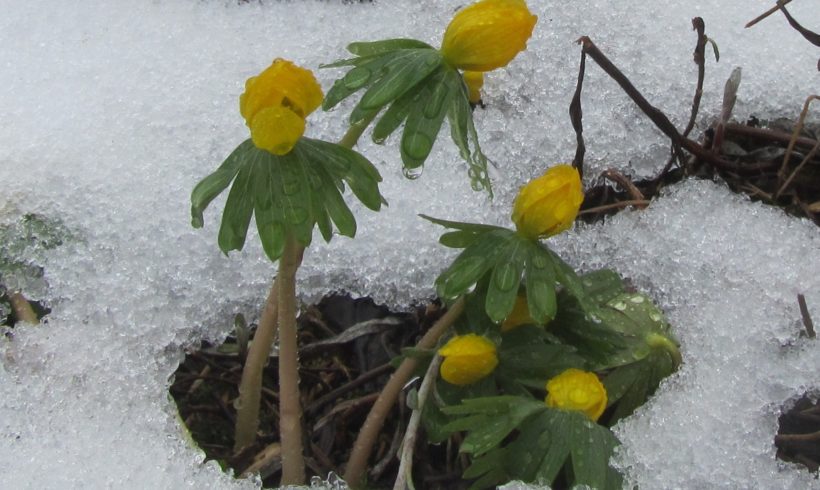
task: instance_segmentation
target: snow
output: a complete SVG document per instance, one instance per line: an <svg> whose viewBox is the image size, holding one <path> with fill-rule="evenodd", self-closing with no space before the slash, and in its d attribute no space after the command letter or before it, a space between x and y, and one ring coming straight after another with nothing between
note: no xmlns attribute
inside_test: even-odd
<svg viewBox="0 0 820 490"><path fill-rule="evenodd" d="M59 218L72 235L62 246L23 258L44 266L47 287L24 292L53 308L46 326L16 326L12 339L0 341L0 488L258 488L259 482L228 477L187 438L166 390L186 347L227 335L234 312L257 315L274 272L253 235L242 252L223 257L215 242L224 195L206 211L204 230L190 228L189 191L248 135L237 108L244 81L281 56L311 68L344 56L347 42L410 36L436 44L453 12L464 0L400 0L365 3L302 1L237 4L225 1L126 2L91 0L67 3L0 0L0 115L0 223L15 223L24 212ZM719 183L689 182L671 188L645 211L625 212L603 224L581 227L553 241L561 256L585 269L607 265L630 277L666 310L682 343L685 365L639 413L616 427L624 446L616 461L641 488L820 488L808 473L774 460L773 438L781 403L818 389L818 342L800 338L796 294L803 291L814 319L820 318L820 237L814 225L734 195ZM439 139L422 177L412 182L402 176L395 137L382 147L363 139L358 149L375 163L385 179L381 189L391 206L377 214L354 205L360 232L355 240L338 237L325 246L318 237L307 253L299 277L300 297L309 302L338 287L396 305L431 296L433 278L454 255L436 244L441 229L416 217L419 212L442 218L506 224L516 188L551 164L572 159L575 139L566 113L576 80L580 35L588 35L679 128L688 118L695 78L691 17L703 16L707 34L720 45L721 62L708 57L700 129L718 114L725 80L736 65L744 68L735 116L796 117L806 96L817 91L816 51L777 14L749 30L742 25L770 6L768 1L691 0L686 2L625 0L620 2L529 2L540 19L528 49L506 68L489 74L485 87L486 110L475 112L482 146L494 162L495 199L471 192L465 168L447 137ZM583 105L590 179L609 166L637 176L653 175L665 163L668 143L607 76L588 59ZM330 112L310 115L307 135L333 140L342 135L350 103ZM809 28L820 26L820 12L806 1L789 4L794 15ZM341 71L314 70L326 90Z"/></svg>

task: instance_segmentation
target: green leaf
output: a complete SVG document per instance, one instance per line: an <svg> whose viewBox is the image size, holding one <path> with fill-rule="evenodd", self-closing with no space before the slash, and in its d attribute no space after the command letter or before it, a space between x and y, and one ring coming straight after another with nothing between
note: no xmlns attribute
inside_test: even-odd
<svg viewBox="0 0 820 490"><path fill-rule="evenodd" d="M473 426L468 429L468 434L461 445L460 451L470 453L478 456L496 447L524 420L531 415L546 408L543 403L509 396L505 397L494 397L465 400L463 405L455 407L444 407L443 412L451 414L458 414L458 408L475 411L479 410L483 417L470 417ZM464 427L455 422L444 427L448 430L453 427Z"/></svg>
<svg viewBox="0 0 820 490"><path fill-rule="evenodd" d="M369 56L382 54L401 49L435 49L427 43L413 39L401 38L369 42L355 42L348 45L346 50L358 56Z"/></svg>
<svg viewBox="0 0 820 490"><path fill-rule="evenodd" d="M253 211L253 201L254 171L260 156L258 150L254 147L256 151L248 152L245 163L240 169L234 181L228 196L223 213L218 238L218 244L223 253L227 255L230 250L242 250Z"/></svg>
<svg viewBox="0 0 820 490"><path fill-rule="evenodd" d="M481 456L474 459L469 467L464 472L462 478L467 479L479 478L469 487L470 490L492 488L497 486L510 480L504 467L504 455L505 451L501 449L496 449L488 452Z"/></svg>
<svg viewBox="0 0 820 490"><path fill-rule="evenodd" d="M230 184L246 161L246 156L249 150L254 148L252 141L249 139L239 145L226 159L217 170L206 177L197 184L194 188L191 195L191 205L192 227L199 228L203 226L203 213L212 200L222 192Z"/></svg>
<svg viewBox="0 0 820 490"><path fill-rule="evenodd" d="M381 55L375 55L371 57L365 57L352 60L343 60L337 63L351 64L355 66L346 73L343 77L336 80L330 90L325 95L322 104L322 108L326 111L331 109L343 100L359 90L369 86L385 73L385 66L401 52L394 52ZM332 65L326 65L327 68Z"/></svg>
<svg viewBox="0 0 820 490"><path fill-rule="evenodd" d="M447 228L478 233L482 233L495 230L504 230L511 231L501 227L483 224L452 221L435 218L424 214L419 214L419 216L435 224L437 224Z"/></svg>
<svg viewBox="0 0 820 490"><path fill-rule="evenodd" d="M468 173L474 190L487 190L492 198L492 189L487 170L488 160L481 150L472 115L472 110L469 104L467 88L464 84L462 77L456 69L449 70L445 83L450 87L452 95L449 109L447 114L451 130L451 138L459 149L461 157L468 163L469 169ZM475 150L470 150L470 140L472 141Z"/></svg>
<svg viewBox="0 0 820 490"><path fill-rule="evenodd" d="M335 187L326 186L324 190L324 205L331 219L338 229L340 234L353 238L356 232L356 223L355 218L342 197L338 189Z"/></svg>
<svg viewBox="0 0 820 490"><path fill-rule="evenodd" d="M436 279L436 283L439 295L445 298L453 298L461 295L474 285L494 264L497 255L505 246L513 232L503 229L499 229L485 233L478 238L459 255L450 266Z"/></svg>
<svg viewBox="0 0 820 490"><path fill-rule="evenodd" d="M540 324L545 324L554 318L557 310L556 290L556 280L551 261L547 260L540 252L540 247L535 246L529 249L525 271L525 279L528 309L531 317Z"/></svg>
<svg viewBox="0 0 820 490"><path fill-rule="evenodd" d="M447 232L441 235L438 242L449 248L455 248L460 249L465 248L473 243L480 235L475 233L462 231L454 231L450 232Z"/></svg>
<svg viewBox="0 0 820 490"><path fill-rule="evenodd" d="M277 198L281 190L281 179L279 168L284 157L278 157L266 152L260 152L258 158L260 163L255 166L253 176L254 184L251 196L254 201L254 206L257 229L265 252L271 261L277 261L284 249L285 233L285 224L284 211Z"/></svg>
<svg viewBox="0 0 820 490"><path fill-rule="evenodd" d="M503 334L503 340L498 350L499 365L497 369L497 377L514 381L543 391L547 380L559 374L569 368L583 368L585 363L583 359L576 354L574 348L568 345L551 343L547 338L543 328L530 325L523 325Z"/></svg>
<svg viewBox="0 0 820 490"><path fill-rule="evenodd" d="M422 167L436 140L445 116L449 108L449 100L453 96L448 85L443 82L448 68L442 68L432 75L425 81L420 89L418 102L414 101L406 121L400 147L403 164L407 168L413 169Z"/></svg>
<svg viewBox="0 0 820 490"><path fill-rule="evenodd" d="M608 405L615 406L608 423L611 427L619 420L632 414L637 408L641 406L654 394L662 380L674 372L676 367L669 355L663 349L654 349L649 355L637 362L616 368L604 378L603 382L608 394Z"/></svg>
<svg viewBox="0 0 820 490"><path fill-rule="evenodd" d="M403 94L408 90L415 86L441 65L443 58L438 50L430 49L410 49L390 52L391 59L384 66L385 74L375 82L365 93L357 106L365 110L377 110Z"/></svg>
<svg viewBox="0 0 820 490"><path fill-rule="evenodd" d="M488 288L485 306L486 312L490 319L496 322L502 322L512 310L517 297L527 256L526 251L526 244L519 240L512 238L507 241L504 248L496 254L496 263L494 264ZM514 233L511 237L517 237Z"/></svg>
<svg viewBox="0 0 820 490"><path fill-rule="evenodd" d="M571 442L571 458L575 485L586 485L590 488L606 489L612 486L608 478L611 472L609 468L609 460L618 442L609 430L591 421L581 413L564 413L565 422L561 422L562 427L568 427L574 425L573 431L575 435ZM573 419L572 423L568 423L569 419Z"/></svg>

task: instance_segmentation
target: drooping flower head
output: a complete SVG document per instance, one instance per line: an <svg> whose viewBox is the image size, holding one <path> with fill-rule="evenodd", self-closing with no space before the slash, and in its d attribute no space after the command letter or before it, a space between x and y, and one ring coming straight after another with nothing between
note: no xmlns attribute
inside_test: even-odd
<svg viewBox="0 0 820 490"><path fill-rule="evenodd" d="M245 86L245 91L240 97L240 112L251 132L251 137L255 146L277 155L283 155L289 152L305 131L305 118L321 104L323 97L321 88L311 71L300 67L287 60L277 58L268 68L258 75L247 80Z"/></svg>
<svg viewBox="0 0 820 490"><path fill-rule="evenodd" d="M471 384L487 376L494 370L498 363L495 344L487 338L474 334L468 334L461 336L456 336L449 340L438 352L444 359L440 368L440 373L443 379L449 383L461 386Z"/></svg>
<svg viewBox="0 0 820 490"><path fill-rule="evenodd" d="M529 238L535 238L552 236L568 229L572 224L577 215L584 197L580 176L576 168L563 164L552 167L543 175L531 181L520 190L515 200L513 209L512 218L519 233Z"/></svg>
<svg viewBox="0 0 820 490"><path fill-rule="evenodd" d="M607 391L595 373L588 372L577 369L571 368L549 380L546 385L548 395L545 401L548 407L561 409L583 411L592 421L597 421L604 411L607 405Z"/></svg>
<svg viewBox="0 0 820 490"><path fill-rule="evenodd" d="M532 33L537 17L530 12L524 0L482 0L458 11L446 29L441 49L444 58L450 65L463 70L485 72L505 66L521 51L526 48L526 44Z"/></svg>

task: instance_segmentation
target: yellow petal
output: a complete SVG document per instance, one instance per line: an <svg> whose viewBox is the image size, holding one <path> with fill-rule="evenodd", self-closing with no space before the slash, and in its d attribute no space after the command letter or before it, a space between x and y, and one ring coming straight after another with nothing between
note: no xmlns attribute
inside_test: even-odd
<svg viewBox="0 0 820 490"><path fill-rule="evenodd" d="M251 129L253 142L259 147L264 149L288 147L288 152L304 130L304 119L321 104L323 97L321 89L312 72L283 59L275 59L274 63L257 76L249 78L246 82L244 92L240 97L240 112ZM290 141L296 127L301 127L300 132L292 143L283 145L280 141ZM287 127L277 129L273 125L277 122L286 123ZM301 125L294 123L292 115L302 119ZM257 141L266 141L265 147L261 146ZM259 117L266 110L266 115ZM282 133L276 137L274 133Z"/></svg>
<svg viewBox="0 0 820 490"><path fill-rule="evenodd" d="M570 165L558 165L551 168L543 175L531 181L520 190L515 200L513 208L512 219L519 233L530 238L535 238L555 235L571 227L583 200L583 190L578 171Z"/></svg>
<svg viewBox="0 0 820 490"><path fill-rule="evenodd" d="M596 374L577 369L571 368L549 380L546 385L548 395L545 401L548 407L569 410L583 411L590 419L597 421L607 407L607 395L606 390Z"/></svg>
<svg viewBox="0 0 820 490"><path fill-rule="evenodd" d="M441 49L443 56L450 65L464 70L485 72L505 66L521 51L525 49L538 17L531 14L524 0L482 0L459 11L446 29Z"/></svg>
<svg viewBox="0 0 820 490"><path fill-rule="evenodd" d="M283 155L289 152L303 134L305 127L305 120L288 108L274 106L261 109L256 114L250 123L251 137L255 146L277 155Z"/></svg>
<svg viewBox="0 0 820 490"><path fill-rule="evenodd" d="M454 337L437 352L445 358L440 367L440 373L443 379L449 383L461 386L471 384L487 376L494 370L498 363L495 344L486 338L475 334Z"/></svg>

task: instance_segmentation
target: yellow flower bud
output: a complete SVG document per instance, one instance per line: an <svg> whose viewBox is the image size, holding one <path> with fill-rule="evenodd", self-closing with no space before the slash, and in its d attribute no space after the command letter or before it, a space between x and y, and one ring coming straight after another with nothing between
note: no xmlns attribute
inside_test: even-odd
<svg viewBox="0 0 820 490"><path fill-rule="evenodd" d="M495 344L485 337L474 334L452 337L438 352L444 359L440 368L441 377L446 381L452 384L461 386L471 384L487 376L494 370L498 363Z"/></svg>
<svg viewBox="0 0 820 490"><path fill-rule="evenodd" d="M595 373L588 372L577 369L571 368L549 380L546 385L548 395L545 401L548 407L561 409L583 411L592 421L597 421L604 411L607 405L607 394L605 388Z"/></svg>
<svg viewBox="0 0 820 490"><path fill-rule="evenodd" d="M501 328L501 332L507 332L519 326L527 324L536 324L535 320L530 316L528 304L525 296L517 296L517 297L512 310L502 323Z"/></svg>
<svg viewBox="0 0 820 490"><path fill-rule="evenodd" d="M245 91L240 97L240 112L251 132L251 138L257 147L278 155L283 155L289 152L303 134L305 127L305 118L321 104L323 97L321 88L311 71L297 66L289 61L278 58L270 66L257 76L249 78L245 85Z"/></svg>
<svg viewBox="0 0 820 490"><path fill-rule="evenodd" d="M552 236L570 228L577 215L584 197L581 181L578 171L573 167L565 164L552 167L544 175L531 181L520 190L515 200L513 209L512 218L519 233L529 238L533 238Z"/></svg>
<svg viewBox="0 0 820 490"><path fill-rule="evenodd" d="M484 82L484 77L482 72L468 71L463 72L463 78L468 90L468 95L469 101L473 104L478 104L481 99L481 95L480 91Z"/></svg>
<svg viewBox="0 0 820 490"><path fill-rule="evenodd" d="M444 58L450 65L464 70L485 72L505 66L521 51L525 49L538 17L531 14L524 0L482 0L458 11L446 29L441 49Z"/></svg>

